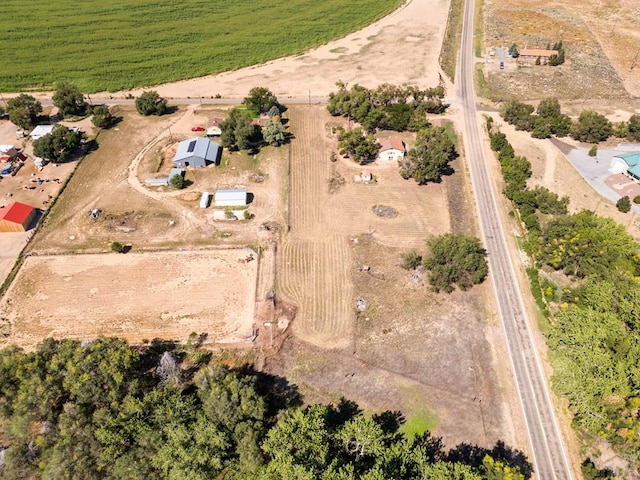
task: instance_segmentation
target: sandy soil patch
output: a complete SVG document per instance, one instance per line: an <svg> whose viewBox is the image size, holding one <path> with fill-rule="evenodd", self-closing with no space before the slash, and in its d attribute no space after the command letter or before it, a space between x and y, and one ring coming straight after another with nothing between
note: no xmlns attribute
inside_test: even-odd
<svg viewBox="0 0 640 480"><path fill-rule="evenodd" d="M44 337L87 339L102 335L122 337L134 343L153 338L183 340L192 332L207 332L211 342L240 342L252 333L257 265L256 254L248 249L170 252L142 254L110 254L71 256L34 256L27 258L18 276L3 299L0 310L3 323L9 325L9 336L3 340L4 345L13 343L32 349ZM245 261L251 255L254 261Z"/></svg>

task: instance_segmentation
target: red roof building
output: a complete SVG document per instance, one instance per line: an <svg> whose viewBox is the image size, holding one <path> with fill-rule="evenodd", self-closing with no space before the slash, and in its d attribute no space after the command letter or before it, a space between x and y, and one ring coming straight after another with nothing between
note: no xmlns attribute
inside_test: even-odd
<svg viewBox="0 0 640 480"><path fill-rule="evenodd" d="M25 231L28 229L36 214L36 210L30 206L19 202L15 202L0 210L0 232L20 232Z"/></svg>

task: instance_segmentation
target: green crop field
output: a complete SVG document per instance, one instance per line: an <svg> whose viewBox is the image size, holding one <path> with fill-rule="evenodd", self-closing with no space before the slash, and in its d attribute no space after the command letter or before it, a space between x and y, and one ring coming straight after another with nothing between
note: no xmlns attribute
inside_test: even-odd
<svg viewBox="0 0 640 480"><path fill-rule="evenodd" d="M0 91L23 91L31 89L50 89L57 81L66 80L74 82L86 92L107 90L114 91L157 84L231 70L302 52L311 47L345 35L380 18L402 4L402 0L219 0L106 0L100 1L78 0L4 0L0 24Z"/></svg>

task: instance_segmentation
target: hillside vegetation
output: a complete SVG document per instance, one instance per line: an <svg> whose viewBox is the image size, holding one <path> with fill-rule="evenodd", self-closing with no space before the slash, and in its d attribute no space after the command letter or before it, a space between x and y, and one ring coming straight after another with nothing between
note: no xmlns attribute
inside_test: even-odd
<svg viewBox="0 0 640 480"><path fill-rule="evenodd" d="M399 6L402 0L360 0L357 4L346 0L328 0L321 2L309 0L249 0L210 2L199 0L157 0L153 1L115 0L107 2L35 1L5 0L0 23L3 38L0 59L3 71L0 81L0 91L18 91L31 88L48 89L57 81L72 81L85 91L92 92L104 90L113 91L163 83L236 69L296 53L345 35L375 21Z"/></svg>

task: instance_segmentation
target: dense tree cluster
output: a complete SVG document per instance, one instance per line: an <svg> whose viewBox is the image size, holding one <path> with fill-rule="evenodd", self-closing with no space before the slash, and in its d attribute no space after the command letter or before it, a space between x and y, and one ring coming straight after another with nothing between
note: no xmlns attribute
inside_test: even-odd
<svg viewBox="0 0 640 480"><path fill-rule="evenodd" d="M619 225L609 218L600 217L589 211L567 214L567 199L559 200L556 195L544 189L526 190L526 181L509 172L517 187L509 189L509 180L505 192L517 207L528 230L525 248L534 261L534 268L529 271L534 295L541 305L542 311L551 316L546 333L554 370L554 387L568 399L575 425L594 437L606 438L616 451L623 454L631 461L633 468L640 466L640 415L640 310L640 245ZM502 133L490 133L492 149L497 152L501 163L507 158L515 158L513 149ZM598 472L590 461L586 460L582 469L589 474L584 478L610 478L609 472ZM562 282L544 273L549 270L560 272L566 277ZM532 218L527 212L535 209L539 212ZM524 162L519 170L531 170ZM492 131L492 122L488 120L488 131ZM532 203L522 202L531 198Z"/></svg>
<svg viewBox="0 0 640 480"><path fill-rule="evenodd" d="M454 234L444 234L427 241L428 251L423 260L423 265L430 270L428 280L434 291L438 292L442 290L448 293L452 292L455 284L462 290L467 290L476 284L482 283L488 274L488 265L485 257L486 253L480 242L477 238Z"/></svg>
<svg viewBox="0 0 640 480"><path fill-rule="evenodd" d="M28 129L34 126L39 114L42 113L42 104L31 95L21 94L13 98L12 98L7 101L7 112L10 121L19 127L24 129Z"/></svg>
<svg viewBox="0 0 640 480"><path fill-rule="evenodd" d="M447 106L443 103L444 93L444 87L430 88L423 90L413 86L397 86L386 84L381 85L375 89L368 89L357 84L349 89L344 83L338 81L338 91L330 93L329 98L328 111L335 116L344 116L359 123L365 130L371 132L377 129L383 129L399 131L417 131L429 125L426 119L426 113L441 113L445 111Z"/></svg>
<svg viewBox="0 0 640 480"><path fill-rule="evenodd" d="M288 142L290 137L281 115L287 108L279 102L274 94L269 90L263 87L255 87L250 90L249 94L243 101L243 106L232 108L226 118L221 124L221 144L227 148L240 150L251 149L256 149L265 144L277 147ZM254 118L265 114L269 117L262 128L254 122Z"/></svg>
<svg viewBox="0 0 640 480"><path fill-rule="evenodd" d="M56 162L63 162L69 159L72 155L79 147L83 138L82 133L73 130L63 125L54 125L52 132L34 141L33 144L34 155Z"/></svg>
<svg viewBox="0 0 640 480"><path fill-rule="evenodd" d="M221 143L224 147L242 150L250 148L253 145L257 144L263 139L260 131L260 127L252 123L252 117L246 109L235 107L228 112L227 116L220 126L222 132L221 137Z"/></svg>
<svg viewBox="0 0 640 480"><path fill-rule="evenodd" d="M517 130L522 130L529 131L534 138L549 138L553 135L560 137L569 135L572 123L570 118L566 115L562 113L558 100L554 98L549 98L541 101L538 107L536 114L534 114L535 108L531 105L514 100L506 102L502 105L500 112L506 122L515 126Z"/></svg>
<svg viewBox="0 0 640 480"><path fill-rule="evenodd" d="M144 91L140 96L135 99L135 105L138 112L139 113L144 116L155 115L159 116L165 114L168 108L167 100L161 97L160 96L157 91Z"/></svg>
<svg viewBox="0 0 640 480"><path fill-rule="evenodd" d="M398 411L367 415L346 399L335 405L302 405L298 391L281 379L254 372L248 366L235 371L212 362L193 344L183 348L167 342L153 342L146 347L132 348L119 339L101 339L84 343L47 339L34 352L26 353L13 346L0 351L0 411L6 448L2 478L15 479L121 479L144 478L197 480L215 478L257 480L314 479L341 480L355 478L373 480L394 479L475 480L506 479L523 480L531 477L531 466L521 452L511 450L499 441L491 450L464 444L445 452L442 441L427 433L409 438L398 431L403 419Z"/></svg>
<svg viewBox="0 0 640 480"><path fill-rule="evenodd" d="M562 40L555 43L552 48L548 48L552 45L547 45L548 49L554 50L558 51L558 54L554 54L549 57L548 65L552 66L556 66L564 64L565 60L565 48Z"/></svg>
<svg viewBox="0 0 640 480"><path fill-rule="evenodd" d="M274 116L272 109L276 108L277 112L276 115L280 115L287 108L280 104L277 98L269 89L262 87L253 87L250 91L247 97L244 98L242 104L245 106L256 116L269 113L269 116Z"/></svg>
<svg viewBox="0 0 640 480"><path fill-rule="evenodd" d="M606 141L612 134L612 125L604 116L594 111L585 111L580 114L577 122L572 125L571 132L571 136L576 140L589 143L598 143L602 141Z"/></svg>
<svg viewBox="0 0 640 480"><path fill-rule="evenodd" d="M428 181L439 182L443 173L447 172L450 168L449 164L457 155L456 148L456 138L452 131L445 127L430 126L418 131L415 145L399 163L401 176L405 179L413 178L420 185L427 183Z"/></svg>

